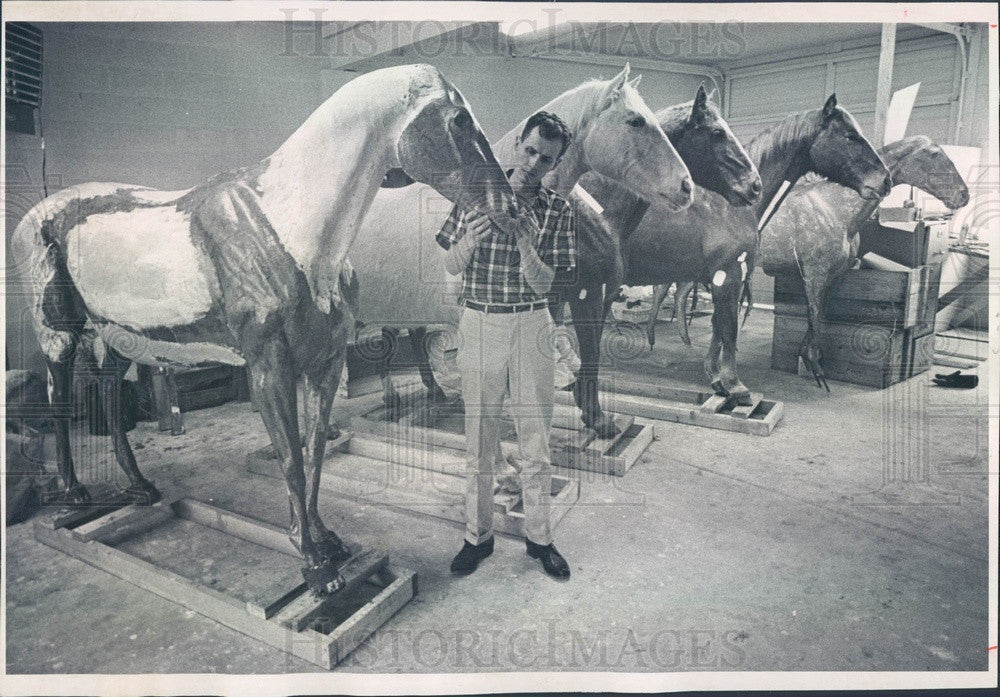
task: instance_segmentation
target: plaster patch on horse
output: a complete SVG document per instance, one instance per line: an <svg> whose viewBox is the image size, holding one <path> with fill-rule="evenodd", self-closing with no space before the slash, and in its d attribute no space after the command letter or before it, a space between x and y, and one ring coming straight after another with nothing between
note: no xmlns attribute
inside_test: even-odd
<svg viewBox="0 0 1000 697"><path fill-rule="evenodd" d="M579 183L574 185L572 191L574 192L598 214L603 214L604 208L593 197L590 193L585 190Z"/></svg>
<svg viewBox="0 0 1000 697"><path fill-rule="evenodd" d="M83 223L71 229L66 239L66 262L72 279L89 309L99 315L118 324L138 329L190 324L205 316L213 306L209 279L202 273L200 254L190 240L188 215L167 207L156 207L121 213L108 213L89 216Z"/></svg>
<svg viewBox="0 0 1000 697"><path fill-rule="evenodd" d="M114 324L102 322L94 325L102 340L126 358L145 365L174 366L194 366L213 362L239 366L245 364L243 357L232 348L207 342L198 342L184 343L156 340Z"/></svg>
<svg viewBox="0 0 1000 697"><path fill-rule="evenodd" d="M721 287L725 283L727 276L726 272L721 269L716 271L713 277L712 282L716 287Z"/></svg>
<svg viewBox="0 0 1000 697"><path fill-rule="evenodd" d="M163 204L172 202L177 200L189 193L192 189L181 190L177 191L163 191L152 189L140 189L132 192L132 196L138 201L144 203Z"/></svg>

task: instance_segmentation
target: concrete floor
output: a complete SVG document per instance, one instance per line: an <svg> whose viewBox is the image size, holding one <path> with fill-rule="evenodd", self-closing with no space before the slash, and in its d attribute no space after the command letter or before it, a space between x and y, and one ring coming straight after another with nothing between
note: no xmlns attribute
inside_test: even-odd
<svg viewBox="0 0 1000 697"><path fill-rule="evenodd" d="M339 671L371 672L752 670L757 671L981 671L987 668L988 548L987 505L987 379L985 363L978 370L981 386L969 392L932 387L929 372L884 391L836 382L828 395L807 379L769 370L771 314L757 309L744 330L740 353L741 376L751 389L785 402L785 419L768 438L657 421L657 439L623 479L571 472L581 483L581 499L555 530L556 542L573 567L570 583L549 580L516 539L499 537L495 553L471 577L456 579L448 573L448 562L461 545L462 529L434 519L366 506L325 494L320 498L327 522L349 539L385 545L396 563L418 571L420 594L338 667ZM9 673L313 673L320 670L34 541L30 522L7 529L7 669ZM164 492L183 493L284 525L288 509L282 483L243 472L245 454L266 442L263 425L246 403L186 413L187 434L175 437L156 433L155 424L143 423L131 435L144 470ZM619 366L620 373L704 390L700 363L710 332L707 317L692 325L693 350L680 344L672 325L660 324L657 348ZM114 473L106 439L85 439L93 473ZM895 462L896 482L885 482L885 463ZM903 480L924 472L927 484Z"/></svg>

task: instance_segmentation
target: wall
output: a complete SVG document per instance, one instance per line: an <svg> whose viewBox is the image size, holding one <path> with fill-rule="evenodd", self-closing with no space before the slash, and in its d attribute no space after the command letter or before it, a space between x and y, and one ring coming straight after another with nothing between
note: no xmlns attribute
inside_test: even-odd
<svg viewBox="0 0 1000 697"><path fill-rule="evenodd" d="M494 37L480 34L478 39L463 39L458 33L445 37L356 63L350 67L363 72L387 66L426 61L436 66L461 90L491 141L496 141L523 119L558 95L590 79L614 77L622 68L627 60L607 57L607 65L582 63L531 57L511 57ZM702 78L654 70L632 69L631 78L643 74L639 92L654 110L693 99Z"/></svg>
<svg viewBox="0 0 1000 697"><path fill-rule="evenodd" d="M221 24L89 24L39 23L43 33L43 96L41 118L45 138L48 191L52 193L68 185L88 181L120 181L171 190L187 188L226 169L252 164L274 151L328 95L320 76L329 59L309 56L283 56L285 35L282 24L241 22ZM7 351L10 368L44 369L31 329L25 322L26 290L19 261L10 258L9 237L25 211L42 198L40 139L8 132L6 173L8 212L6 218L7 264Z"/></svg>

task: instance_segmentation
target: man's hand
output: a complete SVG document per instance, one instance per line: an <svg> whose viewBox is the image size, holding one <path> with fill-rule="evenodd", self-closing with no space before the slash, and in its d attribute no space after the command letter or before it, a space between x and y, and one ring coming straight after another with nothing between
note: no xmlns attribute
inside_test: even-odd
<svg viewBox="0 0 1000 697"><path fill-rule="evenodd" d="M470 242L475 246L492 232L492 224L489 218L484 214L478 211L466 219L466 236L471 236Z"/></svg>

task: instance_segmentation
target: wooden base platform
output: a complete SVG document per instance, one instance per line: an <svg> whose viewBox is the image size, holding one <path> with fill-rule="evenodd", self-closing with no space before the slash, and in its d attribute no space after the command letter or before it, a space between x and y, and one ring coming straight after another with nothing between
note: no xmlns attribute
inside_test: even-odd
<svg viewBox="0 0 1000 697"><path fill-rule="evenodd" d="M36 540L274 647L328 669L333 668L417 593L415 572L390 566L385 552L351 550L356 553L340 568L347 585L335 595L323 599L311 593L299 574L301 560L282 528L187 498L148 507L128 506L70 528L56 515L49 515L35 522ZM221 579L213 578L207 583L189 576L204 577L205 572L179 573L179 558L195 545L208 544L214 536L217 551L231 547L239 552L227 559L224 554L209 557L221 567L242 570Z"/></svg>
<svg viewBox="0 0 1000 697"><path fill-rule="evenodd" d="M654 433L652 424L636 423L634 417L622 414L614 417L620 433L611 439L599 439L595 431L585 426L575 405L561 404L559 394L573 398L569 392L556 392L557 402L554 410L550 448L552 464L558 467L622 476L633 466L652 441ZM441 447L464 453L465 446L463 405L460 400L443 405L429 404L422 385L410 385L401 395L401 409L397 420L392 421L385 407L380 404L354 417L350 427L358 432L380 437L398 444L413 443L420 447ZM516 434L512 420L508 418L501 439L505 453L516 447Z"/></svg>
<svg viewBox="0 0 1000 697"><path fill-rule="evenodd" d="M406 512L434 517L465 526L465 464L463 452L449 447L405 441L396 442L370 434L345 433L340 439L330 442L320 482L321 488L335 495L379 506L385 506ZM524 537L524 514L521 494L498 490L494 498L494 531L516 537ZM550 526L554 528L579 498L579 482L561 476L553 475L550 503ZM270 445L247 455L247 467L251 473L277 478L282 476Z"/></svg>
<svg viewBox="0 0 1000 697"><path fill-rule="evenodd" d="M752 404L746 407L734 406L723 397L711 393L681 388L651 385L614 378L601 378L599 382L599 401L603 409L607 412L764 436L769 436L783 415L783 403L764 399L759 395L752 395ZM565 391L556 391L556 404L576 406L572 393Z"/></svg>

